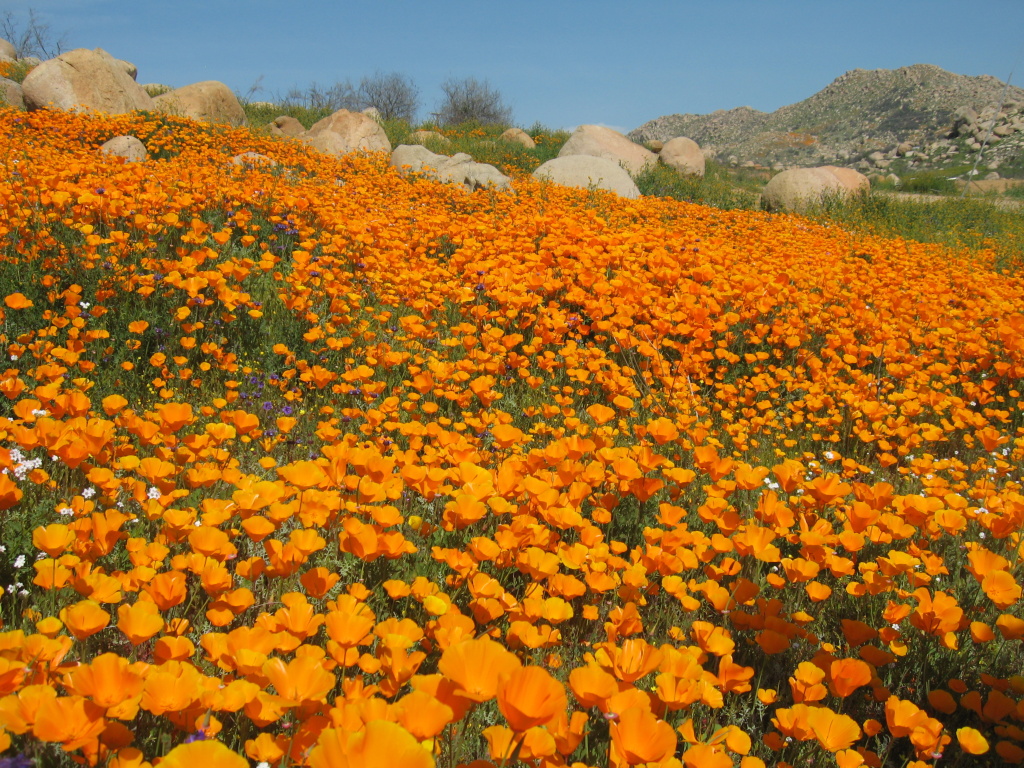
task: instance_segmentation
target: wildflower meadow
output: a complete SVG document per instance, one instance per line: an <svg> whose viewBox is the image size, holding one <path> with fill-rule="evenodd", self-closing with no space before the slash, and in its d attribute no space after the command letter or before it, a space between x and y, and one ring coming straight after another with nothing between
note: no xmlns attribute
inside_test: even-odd
<svg viewBox="0 0 1024 768"><path fill-rule="evenodd" d="M0 388L0 766L226 767L666 767L1017 765L1024 761L1024 608L1022 604L1024 279L996 267L993 252L871 236L797 216L720 210L653 196L634 200L516 178L511 192L465 190L397 173L382 155L320 156L301 143L154 114L102 116L0 109L0 341L5 359ZM102 142L125 133L141 138L152 158L137 164L97 153Z"/></svg>

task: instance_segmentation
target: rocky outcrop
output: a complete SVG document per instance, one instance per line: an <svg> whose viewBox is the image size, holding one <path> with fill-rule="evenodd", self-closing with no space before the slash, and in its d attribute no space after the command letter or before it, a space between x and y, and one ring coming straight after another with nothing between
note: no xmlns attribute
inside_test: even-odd
<svg viewBox="0 0 1024 768"><path fill-rule="evenodd" d="M1024 102L1024 89L1006 85L990 75L972 77L954 74L932 65L919 64L892 70L855 70L845 73L822 90L804 100L767 113L744 107L707 114L680 114L663 116L644 124L627 135L635 141L666 140L675 136L689 136L717 161L742 166L746 161L765 168L778 164L789 166L849 165L864 160L872 170L881 171L891 152L901 145L910 144L908 164L915 168L940 167L964 162L963 153L970 150L961 141L945 144L955 112L962 107L966 110L959 118L961 126L978 125L983 110L999 103L1006 89L1008 100ZM881 151L883 166L876 165L868 156ZM980 117L971 121L969 111Z"/></svg>
<svg viewBox="0 0 1024 768"><path fill-rule="evenodd" d="M636 174L657 162L657 157L654 153L635 143L622 134L607 127L596 125L581 125L573 133L560 150L559 157L575 155L589 156L607 159L624 167L629 173Z"/></svg>
<svg viewBox="0 0 1024 768"><path fill-rule="evenodd" d="M691 139L684 137L677 137L670 140L663 145L659 153L661 161L678 172L687 175L703 176L706 169L706 161L699 145Z"/></svg>
<svg viewBox="0 0 1024 768"><path fill-rule="evenodd" d="M225 84L213 80L196 83L161 94L153 99L154 106L160 111L201 121L238 127L246 125L247 119L244 111L236 96Z"/></svg>
<svg viewBox="0 0 1024 768"><path fill-rule="evenodd" d="M230 162L233 165L249 169L263 167L277 167L279 163L265 154L249 151L233 156Z"/></svg>
<svg viewBox="0 0 1024 768"><path fill-rule="evenodd" d="M364 114L342 109L317 122L299 138L314 148L326 154L340 156L356 150L369 152L384 151L391 152L391 145L382 127L370 117Z"/></svg>
<svg viewBox="0 0 1024 768"><path fill-rule="evenodd" d="M804 212L830 195L850 195L865 191L869 186L868 178L849 168L818 167L816 168L800 168L783 171L772 178L762 191L761 206L763 210L777 212Z"/></svg>
<svg viewBox="0 0 1024 768"><path fill-rule="evenodd" d="M22 86L16 82L5 78L0 78L0 102L19 109L25 109Z"/></svg>
<svg viewBox="0 0 1024 768"><path fill-rule="evenodd" d="M153 101L145 91L128 73L121 62L102 49L75 49L39 64L26 77L22 84L25 103L28 110L50 108L65 110L81 110L120 114L138 110L154 110Z"/></svg>
<svg viewBox="0 0 1024 768"><path fill-rule="evenodd" d="M123 135L112 138L99 147L100 154L124 158L128 162L139 162L148 159L148 152L144 144L137 137L129 135Z"/></svg>
<svg viewBox="0 0 1024 768"><path fill-rule="evenodd" d="M512 127L503 132L499 137L499 140L520 145L528 149L534 149L536 144L531 136L523 130L519 128Z"/></svg>
<svg viewBox="0 0 1024 768"><path fill-rule="evenodd" d="M469 154L459 153L451 157L434 153L420 145L400 145L392 152L391 165L405 173L419 173L446 183L461 184L469 191L483 188L510 189L511 179L498 171L494 166L475 162Z"/></svg>
<svg viewBox="0 0 1024 768"><path fill-rule="evenodd" d="M273 120L270 124L269 129L271 134L278 136L298 137L304 133L305 129L301 122L295 118L287 115L281 115Z"/></svg>
<svg viewBox="0 0 1024 768"><path fill-rule="evenodd" d="M538 179L546 180L557 184L585 189L600 189L613 192L624 198L635 199L640 196L639 189L629 174L619 163L607 158L584 155L568 155L555 158L544 163L534 171L533 176Z"/></svg>
<svg viewBox="0 0 1024 768"><path fill-rule="evenodd" d="M439 132L431 130L419 130L411 132L406 141L410 144L424 145L429 142L441 145L448 145L451 143L449 139Z"/></svg>

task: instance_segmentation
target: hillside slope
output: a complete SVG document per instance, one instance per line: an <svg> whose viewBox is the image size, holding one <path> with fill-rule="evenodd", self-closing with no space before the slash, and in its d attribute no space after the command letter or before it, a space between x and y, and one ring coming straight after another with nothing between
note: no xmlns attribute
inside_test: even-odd
<svg viewBox="0 0 1024 768"><path fill-rule="evenodd" d="M918 64L893 70L853 70L842 75L824 89L802 101L766 113L744 107L702 115L682 114L662 116L646 123L628 134L635 141L665 140L682 134L694 139L712 155L724 162L735 156L737 162L751 161L762 165L781 164L809 165L824 162L846 163L906 143L940 152L953 124L953 113L965 106L979 113L997 106L1004 93L1005 84L993 76L966 76L948 72L934 65ZM1011 86L1005 98L1009 102L1024 102L1024 89Z"/></svg>

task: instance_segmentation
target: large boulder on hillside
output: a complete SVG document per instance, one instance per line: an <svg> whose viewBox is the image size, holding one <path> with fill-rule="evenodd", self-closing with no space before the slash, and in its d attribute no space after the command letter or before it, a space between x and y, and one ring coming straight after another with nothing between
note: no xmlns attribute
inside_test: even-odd
<svg viewBox="0 0 1024 768"><path fill-rule="evenodd" d="M281 137L287 136L290 137L295 137L299 136L305 132L305 128L301 122L295 118L287 115L281 115L273 120L269 126L270 134Z"/></svg>
<svg viewBox="0 0 1024 768"><path fill-rule="evenodd" d="M5 39L0 39L0 61L15 60L17 59L17 51L14 45Z"/></svg>
<svg viewBox="0 0 1024 768"><path fill-rule="evenodd" d="M235 94L223 83L211 80L196 83L179 88L157 96L153 100L155 106L159 111L209 123L222 124L238 127L248 124L245 113Z"/></svg>
<svg viewBox="0 0 1024 768"><path fill-rule="evenodd" d="M512 127L503 132L499 137L499 140L520 145L528 149L534 149L536 144L530 135L520 128Z"/></svg>
<svg viewBox="0 0 1024 768"><path fill-rule="evenodd" d="M263 167L268 168L275 168L280 164L275 160L266 155L252 151L248 151L239 154L232 157L231 164L235 166L247 169L255 169Z"/></svg>
<svg viewBox="0 0 1024 768"><path fill-rule="evenodd" d="M451 141L438 131L430 130L416 130L409 134L407 141L411 144L425 145L428 142L444 145L450 145Z"/></svg>
<svg viewBox="0 0 1024 768"><path fill-rule="evenodd" d="M613 192L624 198L635 199L640 196L639 189L627 171L617 162L606 158L587 155L570 155L557 157L542 164L532 174L535 178L547 180L557 184L587 189L601 189Z"/></svg>
<svg viewBox="0 0 1024 768"><path fill-rule="evenodd" d="M133 80L137 80L138 70L135 64L125 60L118 59L116 60L118 64Z"/></svg>
<svg viewBox="0 0 1024 768"><path fill-rule="evenodd" d="M124 158L128 162L138 162L148 159L148 152L144 144L137 137L129 135L123 135L112 138L99 147L99 152L104 155Z"/></svg>
<svg viewBox="0 0 1024 768"><path fill-rule="evenodd" d="M391 146L384 129L370 117L361 113L342 109L317 122L300 138L318 151L339 156L358 150L369 152L383 151L390 152Z"/></svg>
<svg viewBox="0 0 1024 768"><path fill-rule="evenodd" d="M559 157L578 155L591 156L607 159L623 166L632 174L640 173L646 166L656 164L657 156L645 148L633 142L622 134L607 127L595 125L581 125L574 132L560 150Z"/></svg>
<svg viewBox="0 0 1024 768"><path fill-rule="evenodd" d="M446 183L461 184L469 191L484 188L493 188L505 191L510 188L511 179L503 174L491 165L475 162L469 154L459 153L451 157L434 153L420 145L401 145L392 152L391 165L403 172L419 173Z"/></svg>
<svg viewBox="0 0 1024 768"><path fill-rule="evenodd" d="M25 109L22 87L17 82L4 78L0 78L0 102L19 109Z"/></svg>
<svg viewBox="0 0 1024 768"><path fill-rule="evenodd" d="M26 107L31 110L46 108L81 111L97 111L112 114L121 114L137 110L154 110L153 101L143 88L128 73L121 62L102 49L76 49L40 63L26 77L22 84Z"/></svg>
<svg viewBox="0 0 1024 768"><path fill-rule="evenodd" d="M776 211L802 212L831 195L850 195L862 192L868 188L869 183L866 177L853 169L825 167L789 169L778 174L771 179L762 191L761 206L763 210Z"/></svg>
<svg viewBox="0 0 1024 768"><path fill-rule="evenodd" d="M845 192L852 194L858 194L866 192L870 189L870 181L867 176L854 169L845 167L840 167L828 165L821 167L837 177Z"/></svg>
<svg viewBox="0 0 1024 768"><path fill-rule="evenodd" d="M681 174L703 176L705 172L706 162L704 155L699 145L693 140L686 137L676 137L665 143L660 149L659 156L664 163Z"/></svg>

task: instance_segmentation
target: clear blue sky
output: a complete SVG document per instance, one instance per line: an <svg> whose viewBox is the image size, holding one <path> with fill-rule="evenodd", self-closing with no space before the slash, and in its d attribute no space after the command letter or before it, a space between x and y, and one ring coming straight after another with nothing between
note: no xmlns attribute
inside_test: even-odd
<svg viewBox="0 0 1024 768"><path fill-rule="evenodd" d="M554 128L597 122L627 131L665 113L700 113L746 105L766 111L807 98L849 69L891 68L926 62L963 75L989 74L1004 80L1015 69L1014 84L1024 85L1024 0L986 0L980 3L949 0L707 0L703 1L546 0L417 2L410 0L201 0L7 0L0 8L21 15L30 7L73 47L102 48L137 65L139 82L180 86L203 80L220 80L242 95L262 76L263 91L253 98L269 100L293 86L358 79L378 71L408 74L420 89L421 120L439 103L439 84L448 77L486 79L513 107L515 122L526 127L537 121Z"/></svg>

